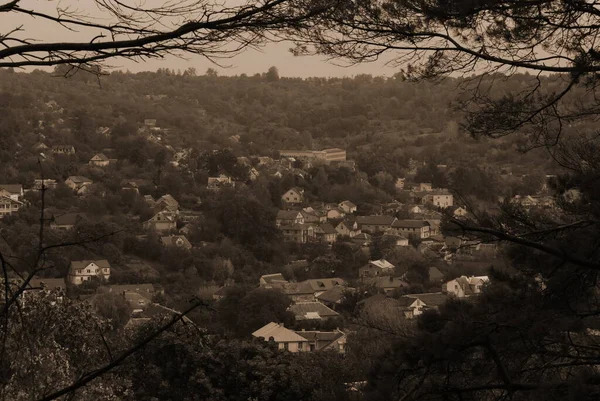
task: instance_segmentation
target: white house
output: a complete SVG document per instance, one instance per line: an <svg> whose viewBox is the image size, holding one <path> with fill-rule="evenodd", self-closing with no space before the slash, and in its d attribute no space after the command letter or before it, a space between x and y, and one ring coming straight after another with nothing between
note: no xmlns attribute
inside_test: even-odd
<svg viewBox="0 0 600 401"><path fill-rule="evenodd" d="M90 281L94 276L108 280L110 276L110 265L108 261L103 259L104 260L93 260L71 261L68 274L67 281L72 284L79 285L87 281Z"/></svg>
<svg viewBox="0 0 600 401"><path fill-rule="evenodd" d="M110 164L110 160L107 156L102 153L97 153L99 154L96 154L90 159L88 164L91 166L100 167L105 167L109 165Z"/></svg>
<svg viewBox="0 0 600 401"><path fill-rule="evenodd" d="M352 202L348 200L341 202L338 206L347 214L351 214L357 211L357 206Z"/></svg>
<svg viewBox="0 0 600 401"><path fill-rule="evenodd" d="M286 204L290 205L303 203L304 199L304 190L300 188L294 187L285 192L282 196L282 201Z"/></svg>
<svg viewBox="0 0 600 401"><path fill-rule="evenodd" d="M305 352L310 351L309 340L301 336L293 331L286 328L281 324L272 322L252 333L253 337L261 339L265 341L273 341L278 344L278 349L293 352Z"/></svg>
<svg viewBox="0 0 600 401"><path fill-rule="evenodd" d="M472 276L470 277L462 276L443 284L442 288L442 292L458 298L462 298L481 293L485 284L489 282L488 276Z"/></svg>

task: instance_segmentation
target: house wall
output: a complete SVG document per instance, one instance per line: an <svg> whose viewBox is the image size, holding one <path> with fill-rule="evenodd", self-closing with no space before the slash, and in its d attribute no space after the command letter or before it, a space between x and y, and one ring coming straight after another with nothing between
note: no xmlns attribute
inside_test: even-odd
<svg viewBox="0 0 600 401"><path fill-rule="evenodd" d="M18 211L20 206L17 202L16 204L12 199L3 199L5 200L0 200L0 218L2 218L7 215L9 215Z"/></svg>

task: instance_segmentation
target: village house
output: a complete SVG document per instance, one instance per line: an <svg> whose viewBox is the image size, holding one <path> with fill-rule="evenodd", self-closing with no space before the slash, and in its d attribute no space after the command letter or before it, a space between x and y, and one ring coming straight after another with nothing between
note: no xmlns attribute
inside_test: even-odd
<svg viewBox="0 0 600 401"><path fill-rule="evenodd" d="M88 163L90 166L99 167L105 167L109 165L110 164L110 160L107 156L102 153L97 153L90 159Z"/></svg>
<svg viewBox="0 0 600 401"><path fill-rule="evenodd" d="M345 349L347 340L345 333L336 328L333 332L313 331L296 331L297 334L305 338L309 341L308 346L308 351L315 352L313 351L332 350L341 353L345 353Z"/></svg>
<svg viewBox="0 0 600 401"><path fill-rule="evenodd" d="M150 180L144 179L122 179L121 182L121 190L126 191L133 191L138 194L140 193L139 189L144 187L149 188L153 188L155 185Z"/></svg>
<svg viewBox="0 0 600 401"><path fill-rule="evenodd" d="M143 284L131 284L113 285L107 286L108 292L122 295L126 293L137 293L149 299L153 297L155 293L160 293L164 292L156 289L153 284L145 283Z"/></svg>
<svg viewBox="0 0 600 401"><path fill-rule="evenodd" d="M52 153L57 154L63 154L70 155L75 154L75 149L73 146L69 145L56 145L52 147Z"/></svg>
<svg viewBox="0 0 600 401"><path fill-rule="evenodd" d="M392 229L397 233L406 237L410 238L411 236L420 239L428 238L430 234L430 225L427 221L423 220L396 220L392 223Z"/></svg>
<svg viewBox="0 0 600 401"><path fill-rule="evenodd" d="M304 201L304 190L298 187L294 187L285 192L281 197L284 204L288 206L302 204Z"/></svg>
<svg viewBox="0 0 600 401"><path fill-rule="evenodd" d="M89 190L89 186L94 182L90 179L82 176L70 176L65 180L65 184L70 188L78 195L82 195L86 194Z"/></svg>
<svg viewBox="0 0 600 401"><path fill-rule="evenodd" d="M344 217L345 216L345 212L340 208L338 207L334 207L336 208L331 208L327 210L326 214L327 218L327 220L338 220Z"/></svg>
<svg viewBox="0 0 600 401"><path fill-rule="evenodd" d="M327 221L327 215L325 211L315 209L311 207L306 207L308 208L303 208L300 212L304 218L304 223L318 224L323 223Z"/></svg>
<svg viewBox="0 0 600 401"><path fill-rule="evenodd" d="M418 214L419 215L423 213L424 212L423 208L418 205L409 205L407 209L408 213L412 215Z"/></svg>
<svg viewBox="0 0 600 401"><path fill-rule="evenodd" d="M433 206L441 208L447 208L453 206L453 195L445 191L432 191L423 197L424 203L433 205Z"/></svg>
<svg viewBox="0 0 600 401"><path fill-rule="evenodd" d="M405 298L410 298L417 299L421 301L423 305L423 310L436 310L442 305L449 299L448 295L440 292L432 293L410 294L404 295Z"/></svg>
<svg viewBox="0 0 600 401"><path fill-rule="evenodd" d="M486 276L472 276L470 277L462 276L443 284L442 289L442 293L459 298L467 297L481 293L482 290L485 284L489 283L489 278Z"/></svg>
<svg viewBox="0 0 600 401"><path fill-rule="evenodd" d="M261 276L259 280L259 286L262 288L276 288L274 287L281 288L285 284L289 283L288 282L281 273L275 273L273 274L269 274Z"/></svg>
<svg viewBox="0 0 600 401"><path fill-rule="evenodd" d="M87 218L86 214L82 213L67 213L59 215L52 215L50 222L50 228L57 230L68 230L72 229L81 222L86 220Z"/></svg>
<svg viewBox="0 0 600 401"><path fill-rule="evenodd" d="M308 224L295 223L290 225L284 225L280 226L280 229L286 242L305 243L309 242L315 238L314 228L312 225Z"/></svg>
<svg viewBox="0 0 600 401"><path fill-rule="evenodd" d="M233 181L231 177L224 175L220 175L217 177L210 177L208 178L207 189L214 191L218 191L222 188L229 187L235 187L235 182Z"/></svg>
<svg viewBox="0 0 600 401"><path fill-rule="evenodd" d="M419 299L404 296L397 299L397 304L403 313L404 317L407 319L412 319L422 314L425 304Z"/></svg>
<svg viewBox="0 0 600 401"><path fill-rule="evenodd" d="M176 221L175 217L171 212L162 211L157 213L151 218L145 222L143 224L144 229L147 230L159 232L167 232L176 229Z"/></svg>
<svg viewBox="0 0 600 401"><path fill-rule="evenodd" d="M372 236L369 234L365 233L361 233L356 235L351 238L351 242L360 246L369 246L372 242Z"/></svg>
<svg viewBox="0 0 600 401"><path fill-rule="evenodd" d="M433 190L432 183L420 183L413 189L416 191L422 192L425 191L431 191Z"/></svg>
<svg viewBox="0 0 600 401"><path fill-rule="evenodd" d="M163 211L175 213L179 210L179 203L169 194L165 194L155 201L153 207L153 211L156 213Z"/></svg>
<svg viewBox="0 0 600 401"><path fill-rule="evenodd" d="M298 352L310 352L310 341L293 331L286 328L282 324L271 322L251 334L254 337L268 342L273 341L278 345L278 349L295 353Z"/></svg>
<svg viewBox="0 0 600 401"><path fill-rule="evenodd" d="M343 210L345 214L351 214L356 212L357 210L357 205L352 202L348 200L344 201L342 201L338 206Z"/></svg>
<svg viewBox="0 0 600 401"><path fill-rule="evenodd" d="M278 288L287 295L295 302L311 302L316 301L317 297L337 286L343 286L346 284L344 280L340 278L325 278L321 279L311 279L296 283L290 283L278 284L272 283L273 288Z"/></svg>
<svg viewBox="0 0 600 401"><path fill-rule="evenodd" d="M338 285L326 291L321 293L315 297L317 301L322 303L330 308L334 310L342 303L345 297L345 293L348 291L352 292L356 289L344 286Z"/></svg>
<svg viewBox="0 0 600 401"><path fill-rule="evenodd" d="M409 246L409 240L405 237L398 234L386 233L381 236L381 240L385 242L389 242L398 247L404 247Z"/></svg>
<svg viewBox="0 0 600 401"><path fill-rule="evenodd" d="M368 277L387 276L393 275L395 272L395 266L383 258L379 260L370 261L364 266L359 269L359 277L362 278Z"/></svg>
<svg viewBox="0 0 600 401"><path fill-rule="evenodd" d="M353 237L361 233L361 232L356 221L352 219L345 219L337 224L335 227L336 230L340 236L344 236Z"/></svg>
<svg viewBox="0 0 600 401"><path fill-rule="evenodd" d="M310 302L298 302L291 305L288 310L294 314L296 320L319 320L326 321L331 319L338 318L340 315L336 312L325 305L317 301Z"/></svg>
<svg viewBox="0 0 600 401"><path fill-rule="evenodd" d="M397 220L395 217L386 215L372 215L368 216L356 216L356 222L362 233L369 233L386 232L391 228L393 223Z"/></svg>
<svg viewBox="0 0 600 401"><path fill-rule="evenodd" d="M315 238L319 241L325 242L331 244L332 244L336 241L338 234L336 230L331 224L327 223L322 223L324 224L319 225L314 228L314 232Z"/></svg>
<svg viewBox="0 0 600 401"><path fill-rule="evenodd" d="M79 285L96 277L106 280L110 279L110 265L107 260L101 259L103 260L91 260L71 261L69 268L67 280L70 284Z"/></svg>
<svg viewBox="0 0 600 401"><path fill-rule="evenodd" d="M455 207L452 211L452 216L456 218L463 218L468 215L468 211L464 207L458 206L459 207Z"/></svg>
<svg viewBox="0 0 600 401"><path fill-rule="evenodd" d="M164 236L160 237L160 242L162 246L169 247L174 247L186 250L192 250L192 245L187 238L183 235L172 235L170 236Z"/></svg>
<svg viewBox="0 0 600 401"><path fill-rule="evenodd" d="M286 226L296 224L305 224L305 218L302 212L295 210L279 210L276 217L276 224L278 227L282 226Z"/></svg>
<svg viewBox="0 0 600 401"><path fill-rule="evenodd" d="M19 184L0 184L0 195L8 196L12 199L16 201L21 201L24 195L24 193L23 186Z"/></svg>
<svg viewBox="0 0 600 401"><path fill-rule="evenodd" d="M5 216L10 215L19 211L22 207L24 205L23 202L13 199L8 192L4 190L0 190L0 219L4 218Z"/></svg>

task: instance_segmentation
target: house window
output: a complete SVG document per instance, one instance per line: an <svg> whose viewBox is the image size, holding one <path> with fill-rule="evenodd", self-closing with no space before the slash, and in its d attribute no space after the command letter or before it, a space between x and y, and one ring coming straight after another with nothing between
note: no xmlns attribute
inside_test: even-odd
<svg viewBox="0 0 600 401"><path fill-rule="evenodd" d="M299 342L301 343L298 343L298 350L301 351L302 351L303 347L303 343Z"/></svg>
<svg viewBox="0 0 600 401"><path fill-rule="evenodd" d="M283 343L283 349L285 350L289 350L289 343Z"/></svg>
<svg viewBox="0 0 600 401"><path fill-rule="evenodd" d="M91 269L87 269L87 273L91 273Z"/></svg>

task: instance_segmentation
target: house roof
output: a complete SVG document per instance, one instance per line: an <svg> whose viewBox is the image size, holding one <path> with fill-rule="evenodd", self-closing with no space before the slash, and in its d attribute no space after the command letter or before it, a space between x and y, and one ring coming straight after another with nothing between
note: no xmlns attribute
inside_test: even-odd
<svg viewBox="0 0 600 401"><path fill-rule="evenodd" d="M87 215L83 213L68 213L56 216L53 216L54 221L53 222L54 225L63 226L63 225L72 226L82 220L86 219Z"/></svg>
<svg viewBox="0 0 600 401"><path fill-rule="evenodd" d="M177 207L179 204L170 194L166 194L162 196L155 202L157 203L161 203L161 202L166 204L169 206Z"/></svg>
<svg viewBox="0 0 600 401"><path fill-rule="evenodd" d="M73 269L82 269L86 268L89 264L93 263L100 267L101 268L110 268L110 264L109 263L106 259L103 259L99 260L91 260L71 261L70 264L70 268Z"/></svg>
<svg viewBox="0 0 600 401"><path fill-rule="evenodd" d="M80 183L93 182L92 180L83 176L70 176L66 179L72 181L75 183Z"/></svg>
<svg viewBox="0 0 600 401"><path fill-rule="evenodd" d="M109 158L105 155L102 153L97 153L90 159L92 160L109 161Z"/></svg>
<svg viewBox="0 0 600 401"><path fill-rule="evenodd" d="M379 268L384 269L393 269L396 267L385 259L379 259L381 260L377 260L369 261L369 265L372 265Z"/></svg>
<svg viewBox="0 0 600 401"><path fill-rule="evenodd" d="M351 238L352 240L369 241L371 240L371 235L367 233L361 233Z"/></svg>
<svg viewBox="0 0 600 401"><path fill-rule="evenodd" d="M382 277L375 277L367 279L367 282L374 285L379 288L388 289L392 289L404 287L408 287L410 285L406 282L397 277L389 276L384 276Z"/></svg>
<svg viewBox="0 0 600 401"><path fill-rule="evenodd" d="M338 285L320 294L316 297L319 301L331 303L338 303L342 301L344 297L344 293L347 291L351 291L354 289L344 286Z"/></svg>
<svg viewBox="0 0 600 401"><path fill-rule="evenodd" d="M343 279L339 278L324 278L322 279L312 279L306 280L302 282L308 285L315 291L323 291L328 290L336 286L342 286L346 283Z"/></svg>
<svg viewBox="0 0 600 401"><path fill-rule="evenodd" d="M433 307L439 306L444 304L449 298L447 295L440 292L436 293L411 294L405 295L405 297L420 299L426 306Z"/></svg>
<svg viewBox="0 0 600 401"><path fill-rule="evenodd" d="M331 224L327 223L323 223L316 228L320 229L324 234L337 234L337 231Z"/></svg>
<svg viewBox="0 0 600 401"><path fill-rule="evenodd" d="M287 283L288 281L283 277L282 273L277 273L273 274L261 275L260 280L265 282L267 285L275 282L280 283Z"/></svg>
<svg viewBox="0 0 600 401"><path fill-rule="evenodd" d="M173 235L169 236L164 236L160 237L160 240L163 245L168 246L184 246L187 248L191 248L192 246L188 239L183 235Z"/></svg>
<svg viewBox="0 0 600 401"><path fill-rule="evenodd" d="M312 331L296 331L296 335L297 334L301 336L310 341L326 342L330 343L337 340L345 335L342 331L337 330L332 332Z"/></svg>
<svg viewBox="0 0 600 401"><path fill-rule="evenodd" d="M356 216L356 222L360 225L384 225L388 226L392 224L396 219L395 217L386 215L372 215L368 216Z"/></svg>
<svg viewBox="0 0 600 401"><path fill-rule="evenodd" d="M279 210L277 214L277 215L276 219L283 220L295 220L301 212L300 212L296 210Z"/></svg>
<svg viewBox="0 0 600 401"><path fill-rule="evenodd" d="M23 186L19 184L0 184L0 190L4 190L12 194L22 194L23 190Z"/></svg>
<svg viewBox="0 0 600 401"><path fill-rule="evenodd" d="M278 343L293 342L308 342L305 338L297 334L293 331L286 328L281 324L271 322L259 329L252 333L252 336L258 338L263 338L268 341L272 337L274 341Z"/></svg>
<svg viewBox="0 0 600 401"><path fill-rule="evenodd" d="M429 222L428 222L424 220L396 220L392 225L392 227L397 228L420 228L428 226L430 226Z"/></svg>
<svg viewBox="0 0 600 401"><path fill-rule="evenodd" d="M355 208L358 206L352 202L348 200L346 200L339 203L339 206L343 206L341 205L347 206L351 208Z"/></svg>
<svg viewBox="0 0 600 401"><path fill-rule="evenodd" d="M288 310L295 314L297 320L317 319L322 318L335 317L339 316L339 314L325 305L320 302L300 302L290 306Z"/></svg>

